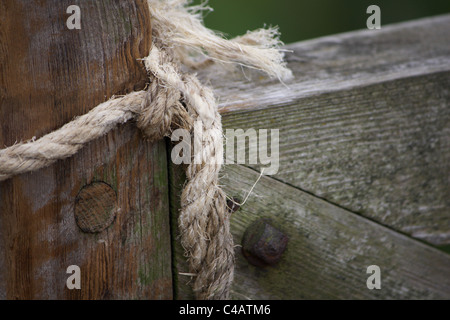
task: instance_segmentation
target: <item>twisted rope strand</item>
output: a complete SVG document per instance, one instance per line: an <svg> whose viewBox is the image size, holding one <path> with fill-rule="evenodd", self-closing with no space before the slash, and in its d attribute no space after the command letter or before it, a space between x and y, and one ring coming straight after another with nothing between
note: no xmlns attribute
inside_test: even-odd
<svg viewBox="0 0 450 320"><path fill-rule="evenodd" d="M72 156L76 153L87 143L105 134L115 127L119 124L124 123L134 118L141 113L143 96L147 95L145 91L140 91L131 93L121 98L113 99L102 103L86 114L76 118L59 129L42 137L38 140L21 143L16 144L7 148L0 150L0 182L9 178L15 175L40 169L48 166L59 160Z"/></svg>
<svg viewBox="0 0 450 320"><path fill-rule="evenodd" d="M201 85L197 78L191 75L181 74L171 62L167 50L160 50L155 46L148 57L144 61L147 70L160 80L171 91L174 87L182 94L192 121L201 127L202 135L193 135L193 140L191 144L193 159L186 169L187 183L181 195L181 212L179 218L179 226L182 244L188 257L191 273L196 274L193 289L198 299L228 299L230 286L233 278L234 268L234 257L233 240L230 232L225 193L218 186L219 173L223 160L223 146L221 118L217 110L216 101L211 89ZM195 145L201 146L199 153L196 149ZM171 109L166 109L165 114L169 113Z"/></svg>

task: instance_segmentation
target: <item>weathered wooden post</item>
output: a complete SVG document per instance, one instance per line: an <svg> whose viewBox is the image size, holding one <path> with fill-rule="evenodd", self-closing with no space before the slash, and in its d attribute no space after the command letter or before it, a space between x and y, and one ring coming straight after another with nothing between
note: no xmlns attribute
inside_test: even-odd
<svg viewBox="0 0 450 320"><path fill-rule="evenodd" d="M172 291L166 153L164 141L154 144L146 143L136 126L126 124L115 129L105 136L87 145L73 157L41 170L17 176L0 183L0 299L45 299L172 298ZM145 69L138 59L148 55L151 44L151 26L147 0L91 1L73 1L47 0L36 2L21 0L8 0L0 2L0 144L2 148L23 140L39 138L114 96L145 88L147 78ZM67 289L66 282L71 275L65 272L70 265L80 266L81 275L81 289ZM80 29L69 29L66 22L71 15L66 9L71 5L79 6L81 16Z"/></svg>

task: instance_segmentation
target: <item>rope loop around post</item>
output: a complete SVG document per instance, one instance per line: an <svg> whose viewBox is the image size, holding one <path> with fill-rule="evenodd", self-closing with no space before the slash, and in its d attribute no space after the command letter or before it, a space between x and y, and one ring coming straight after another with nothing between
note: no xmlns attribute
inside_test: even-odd
<svg viewBox="0 0 450 320"><path fill-rule="evenodd" d="M231 40L225 40L204 26L201 19L201 12L206 6L188 7L190 0L147 0L152 17L153 45L148 57L142 59L150 76L148 90L129 93L122 97L114 98L100 104L87 113L71 121L60 128L38 139L19 143L0 150L0 182L15 175L38 170L75 154L87 143L105 134L120 124L133 120L149 140L155 141L171 135L172 131L179 128L187 129L191 136L192 160L186 167L187 181L182 192L179 225L181 239L190 267L189 273L194 275L193 289L198 299L229 299L234 270L234 248L225 194L219 185L219 174L223 161L223 135L221 121L213 91L202 84L195 75L181 72L181 64L193 65L191 58L192 54L205 55L209 59L223 63L235 63L264 71L269 75L281 80L290 78L292 74L285 66L276 29L261 29ZM197 125L202 131L201 137L193 134ZM201 146L200 151L195 150L194 145Z"/></svg>

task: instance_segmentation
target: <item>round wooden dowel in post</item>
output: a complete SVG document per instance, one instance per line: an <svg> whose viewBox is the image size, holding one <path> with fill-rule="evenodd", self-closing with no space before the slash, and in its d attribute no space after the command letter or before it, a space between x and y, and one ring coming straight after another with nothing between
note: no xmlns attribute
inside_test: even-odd
<svg viewBox="0 0 450 320"><path fill-rule="evenodd" d="M108 184L101 182L94 182L82 188L75 200L75 206L74 211L75 217L75 221L82 231L90 233L97 233L102 231L109 227L114 221L116 209L116 196L115 192Z"/></svg>
<svg viewBox="0 0 450 320"><path fill-rule="evenodd" d="M118 127L105 136L88 144L74 156L43 169L14 177L0 183L0 299L143 299L172 298L172 291L166 154L164 142L151 144L142 139L142 135L132 122ZM113 96L144 89L148 80L146 71L140 59L148 55L151 47L151 24L147 0L92 1L88 0L1 0L0 5L0 147L4 148L17 142L40 137L58 128ZM85 233L78 227L75 215L77 195L95 181L103 181L111 188L109 196L115 195L114 214L99 218L103 226L94 228L97 233ZM69 289L65 283L70 276L66 269L73 265L79 266L81 274L81 289ZM108 193L101 196L108 198Z"/></svg>

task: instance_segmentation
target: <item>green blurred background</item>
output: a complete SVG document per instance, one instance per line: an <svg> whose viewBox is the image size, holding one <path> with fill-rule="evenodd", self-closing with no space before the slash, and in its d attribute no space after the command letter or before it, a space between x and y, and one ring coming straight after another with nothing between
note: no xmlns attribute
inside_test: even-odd
<svg viewBox="0 0 450 320"><path fill-rule="evenodd" d="M265 26L263 25L279 26L282 35L281 39L286 43L347 31L366 28L366 21L369 16L366 12L367 7L372 4L378 5L381 10L381 27L386 24L442 14L450 12L450 0L390 0L376 1L354 0L235 0L209 0L208 4L215 10L205 15L205 23L209 28L223 32L228 37L244 34L248 30L252 30ZM193 2L199 4L202 0L196 0Z"/></svg>

